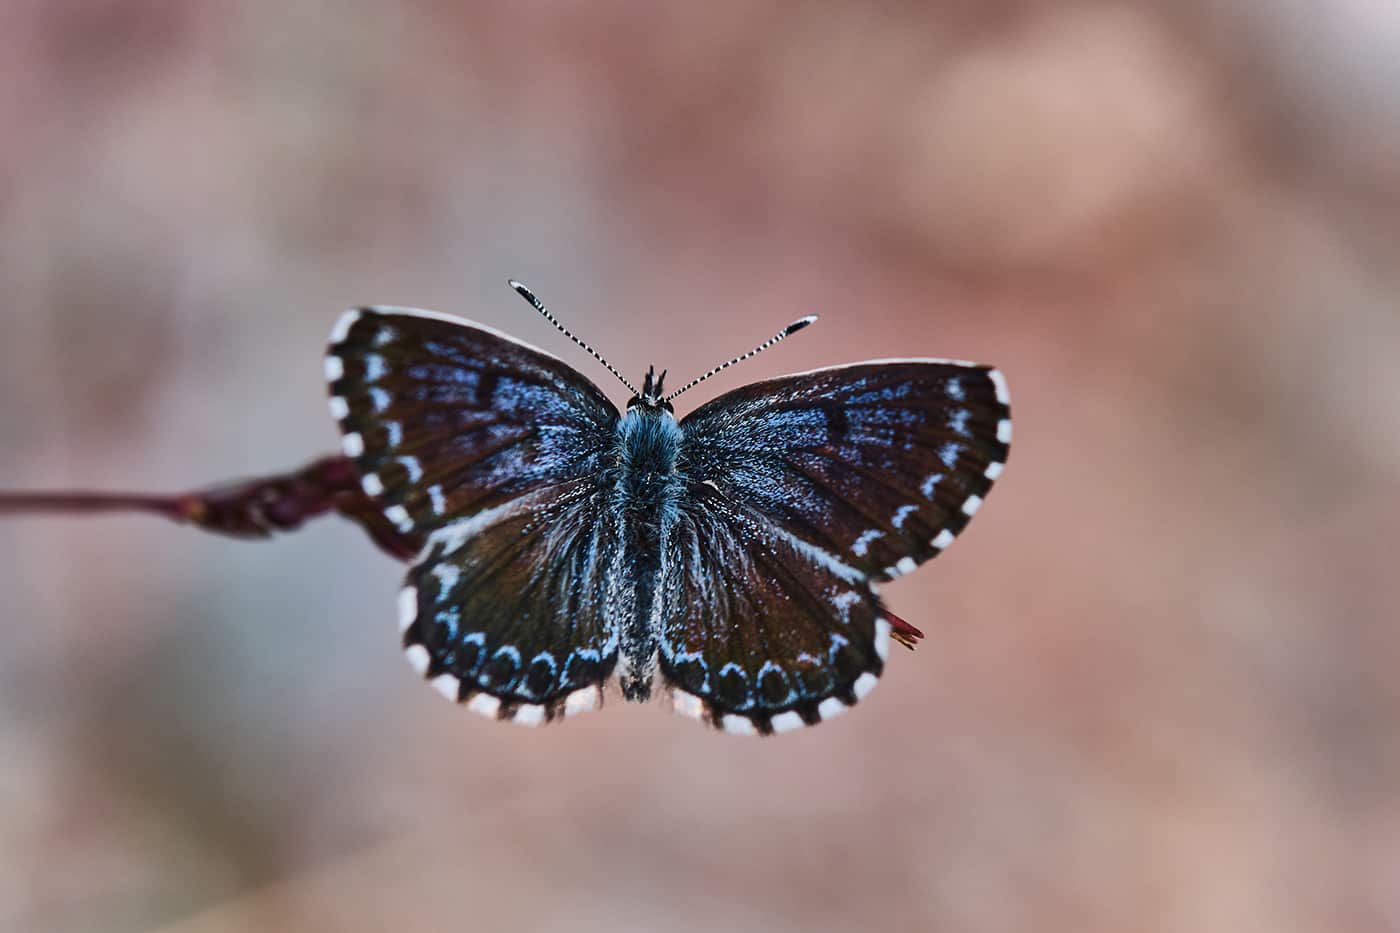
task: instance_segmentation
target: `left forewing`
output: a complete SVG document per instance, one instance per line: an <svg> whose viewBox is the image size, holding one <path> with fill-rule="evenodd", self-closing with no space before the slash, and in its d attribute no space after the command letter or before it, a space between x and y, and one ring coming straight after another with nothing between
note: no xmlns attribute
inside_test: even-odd
<svg viewBox="0 0 1400 933"><path fill-rule="evenodd" d="M546 488L598 473L613 437L618 412L592 382L555 357L485 327L432 312L397 308L365 308L345 313L333 334L326 360L331 409L343 434L342 447L361 475L364 490L401 531L426 531Z"/></svg>

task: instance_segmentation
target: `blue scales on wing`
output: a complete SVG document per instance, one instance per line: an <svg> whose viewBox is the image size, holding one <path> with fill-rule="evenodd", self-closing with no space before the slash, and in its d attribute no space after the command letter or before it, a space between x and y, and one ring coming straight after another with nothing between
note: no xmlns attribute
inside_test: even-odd
<svg viewBox="0 0 1400 933"><path fill-rule="evenodd" d="M341 425L343 449L360 470L363 487L400 529L425 536L428 544L408 574L398 608L408 660L441 692L480 712L530 723L594 705L616 659L616 640L605 605L610 568L597 555L617 552L606 540L615 531L604 519L599 481L615 434L618 411L594 385L562 361L483 326L432 313L389 307L347 312L333 333L326 364L333 414Z"/></svg>
<svg viewBox="0 0 1400 933"><path fill-rule="evenodd" d="M789 534L755 510L704 483L696 483L663 537L664 558L659 595L659 665L677 712L705 720L730 732L781 732L832 717L858 701L875 685L887 657L891 627L862 573Z"/></svg>
<svg viewBox="0 0 1400 933"><path fill-rule="evenodd" d="M326 363L332 410L343 432L342 448L361 471L366 492L385 504L386 515L403 530L438 527L456 518L492 508L528 492L599 472L613 438L618 412L596 386L559 359L478 324L430 312L393 308L369 308L345 313L333 334Z"/></svg>
<svg viewBox="0 0 1400 933"><path fill-rule="evenodd" d="M946 361L892 360L840 366L751 384L718 397L683 419L682 470L694 481L713 484L720 492L756 510L798 538L836 557L878 582L905 573L944 550L978 510L1006 461L1012 429L1004 377L992 367Z"/></svg>
<svg viewBox="0 0 1400 933"><path fill-rule="evenodd" d="M530 725L594 708L601 702L601 688L618 659L618 630L607 621L618 617L630 594L614 585L622 577L617 523L603 515L597 481L588 477L533 495L520 508L504 507L505 517L486 516L491 524L478 532L467 522L431 535L425 554L409 572L400 597L400 618L408 660L444 695L486 715Z"/></svg>
<svg viewBox="0 0 1400 933"><path fill-rule="evenodd" d="M679 469L691 491L667 539L666 603L661 626L661 670L674 692L676 708L734 731L780 731L827 718L865 695L882 672L891 627L871 584L909 571L944 550L980 506L1007 459L1011 419L1004 379L991 367L942 361L876 361L768 380L724 394L683 419Z"/></svg>

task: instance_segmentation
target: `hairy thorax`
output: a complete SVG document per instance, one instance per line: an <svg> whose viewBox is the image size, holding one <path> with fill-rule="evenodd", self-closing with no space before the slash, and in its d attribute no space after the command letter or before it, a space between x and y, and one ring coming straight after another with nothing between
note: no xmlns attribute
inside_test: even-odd
<svg viewBox="0 0 1400 933"><path fill-rule="evenodd" d="M624 542L623 568L627 581L635 581L634 599L628 600L624 617L616 620L621 634L622 673L621 680L624 695L631 699L644 699L649 695L654 672L660 620L664 616L657 585L659 579L666 530L676 519L684 485L676 470L682 434L674 416L668 412L633 407L618 423L613 475L609 477L615 514L619 515Z"/></svg>

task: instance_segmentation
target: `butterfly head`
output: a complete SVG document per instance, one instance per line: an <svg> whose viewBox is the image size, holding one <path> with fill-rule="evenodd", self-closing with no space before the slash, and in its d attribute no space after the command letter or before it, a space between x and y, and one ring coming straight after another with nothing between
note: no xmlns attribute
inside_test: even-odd
<svg viewBox="0 0 1400 933"><path fill-rule="evenodd" d="M646 374L641 392L636 395L626 404L629 411L639 407L648 412L657 413L663 411L674 413L674 408L665 395L663 385L666 374L664 369L659 375L655 374L654 366L651 366Z"/></svg>

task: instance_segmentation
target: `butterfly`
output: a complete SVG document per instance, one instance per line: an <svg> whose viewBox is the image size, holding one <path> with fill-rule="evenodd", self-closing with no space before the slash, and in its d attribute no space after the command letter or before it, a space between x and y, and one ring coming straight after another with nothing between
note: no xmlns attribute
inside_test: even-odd
<svg viewBox="0 0 1400 933"><path fill-rule="evenodd" d="M884 608L876 585L906 573L945 550L980 507L1007 460L1011 431L1008 388L998 369L967 362L930 359L874 360L783 376L729 391L677 420L672 402L679 394L810 324L816 317L801 318L764 343L668 394L653 367L638 390L592 348L568 331L527 287L512 280L512 288L633 392L621 413L595 384L558 358L483 325L430 311L370 306L346 312L334 326L325 363L331 410L364 489L396 527L426 540L398 595L398 619L406 659L440 694L481 714L532 726L596 708L615 677L626 700L643 701L664 690L676 711L733 733L769 734L814 724L842 713L868 694L885 668L892 636L910 646L920 633Z"/></svg>

